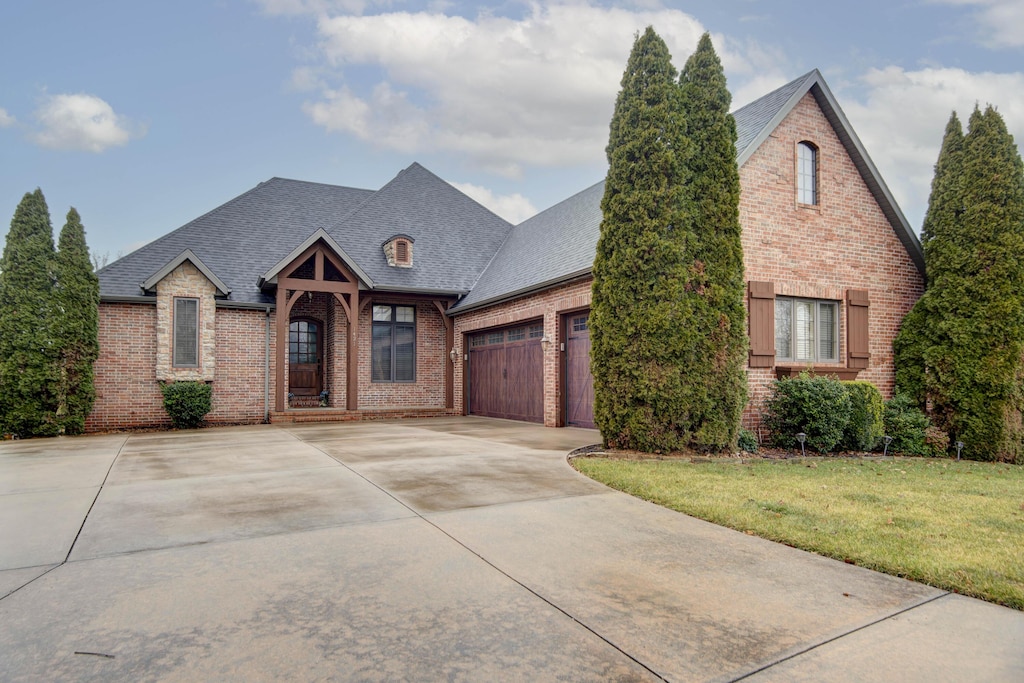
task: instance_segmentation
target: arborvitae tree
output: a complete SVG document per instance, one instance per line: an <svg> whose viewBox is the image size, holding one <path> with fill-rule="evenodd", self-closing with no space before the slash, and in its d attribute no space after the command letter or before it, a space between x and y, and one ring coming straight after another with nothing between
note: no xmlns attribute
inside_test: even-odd
<svg viewBox="0 0 1024 683"><path fill-rule="evenodd" d="M71 207L59 238L56 265L57 286L55 299L57 304L54 337L59 346L59 384L57 417L65 433L76 434L83 432L86 418L91 410L95 396L93 380L93 364L98 355L98 317L99 287L86 242L84 229L77 211Z"/></svg>
<svg viewBox="0 0 1024 683"><path fill-rule="evenodd" d="M983 112L975 108L960 150L956 151L956 127L951 120L943 153L950 152L937 169L926 232L926 268L929 280L923 308L926 345L919 355L924 359L923 383L934 421L950 433L951 441L964 441L966 457L1024 462L1024 386L1024 263L1019 256L1024 253L1024 163L1000 115L990 106ZM904 353L908 363L916 354Z"/></svg>
<svg viewBox="0 0 1024 683"><path fill-rule="evenodd" d="M51 326L54 311L52 301L54 248L51 223L47 205L41 189L25 195L18 207L12 220L0 266L0 423L0 430L20 436L44 436L58 433L59 426L55 418L57 388L57 346L53 340Z"/></svg>
<svg viewBox="0 0 1024 683"><path fill-rule="evenodd" d="M635 42L622 81L611 124L607 155L610 164L602 204L603 218L594 266L593 299L590 321L592 346L591 367L594 380L594 419L607 446L647 451L676 449L689 443L691 427L683 399L689 378L683 373L681 331L690 322L685 293L688 273L686 257L691 212L684 208L685 164L689 149L680 115L679 89L667 46L650 26Z"/></svg>
<svg viewBox="0 0 1024 683"><path fill-rule="evenodd" d="M688 204L693 207L693 243L686 294L690 301L690 319L685 328L687 347L696 351L686 372L690 389L687 408L693 428L692 445L698 448L723 449L734 445L747 395L746 375L744 369L748 347L746 324L744 269L739 216L740 183L736 152L736 123L730 112L731 96L727 88L725 75L708 33L704 33L681 73L682 111L686 134L694 147L687 158L689 170Z"/></svg>
<svg viewBox="0 0 1024 683"><path fill-rule="evenodd" d="M944 255L951 249L957 249L957 223L962 212L963 200L960 194L964 138L961 123L954 111L947 124L933 178L928 208L922 228L922 243L925 254L927 290L904 319L894 343L897 388L899 392L909 394L922 409L926 406L929 395L942 396L945 392L945 381L933 376L929 387L926 379L925 352L936 344L937 328L932 324L936 317L932 286L937 280L941 291L949 274L934 264L948 261Z"/></svg>

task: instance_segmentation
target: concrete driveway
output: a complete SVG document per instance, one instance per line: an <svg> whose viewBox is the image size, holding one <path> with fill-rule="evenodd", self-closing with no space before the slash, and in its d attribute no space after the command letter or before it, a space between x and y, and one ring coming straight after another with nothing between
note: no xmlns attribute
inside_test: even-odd
<svg viewBox="0 0 1024 683"><path fill-rule="evenodd" d="M474 418L373 423L264 426L0 443L0 597L0 679L7 681L150 680L687 680L1024 681L1024 614L818 557L696 520L609 490L575 473L564 460L567 451L598 441L597 432Z"/></svg>

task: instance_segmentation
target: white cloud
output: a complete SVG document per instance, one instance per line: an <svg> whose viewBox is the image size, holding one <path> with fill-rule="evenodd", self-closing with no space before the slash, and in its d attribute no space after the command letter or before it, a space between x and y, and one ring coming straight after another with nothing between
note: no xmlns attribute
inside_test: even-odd
<svg viewBox="0 0 1024 683"><path fill-rule="evenodd" d="M305 111L317 124L382 146L407 152L443 150L465 154L485 169L508 176L519 176L524 165L561 166L602 161L614 100L635 33L654 24L673 52L676 67L682 66L704 29L697 20L677 10L633 11L576 4L532 5L521 19L482 14L473 19L436 13L395 12L366 16L319 14L320 77L338 84L319 89L319 96L306 103ZM727 45L719 50L727 69L751 74L759 66ZM304 84L312 83L305 72L293 79Z"/></svg>
<svg viewBox="0 0 1024 683"><path fill-rule="evenodd" d="M469 183L462 183L452 182L451 185L506 220L513 224L517 224L535 215L537 211L529 199L518 193L514 193L510 195L497 195L487 188Z"/></svg>
<svg viewBox="0 0 1024 683"><path fill-rule="evenodd" d="M1024 73L974 73L952 68L932 68L910 71L894 66L870 71L861 79L867 94L860 98L846 93L839 96L842 107L914 228L919 230L927 205L934 165L937 159L945 126L952 111L956 110L966 131L968 120L975 106L994 105L1003 117L1019 148L1024 140Z"/></svg>
<svg viewBox="0 0 1024 683"><path fill-rule="evenodd" d="M0 108L0 128L12 126L16 123L15 117L9 114L4 108Z"/></svg>
<svg viewBox="0 0 1024 683"><path fill-rule="evenodd" d="M116 114L111 106L99 97L87 94L62 94L48 97L34 115L40 127L31 138L40 145L52 149L100 152L110 147L126 145L130 139L144 135L144 129L133 124L124 117Z"/></svg>
<svg viewBox="0 0 1024 683"><path fill-rule="evenodd" d="M941 4L976 7L975 18L984 33L983 43L993 48L1024 47L1024 3L1019 0L932 0Z"/></svg>

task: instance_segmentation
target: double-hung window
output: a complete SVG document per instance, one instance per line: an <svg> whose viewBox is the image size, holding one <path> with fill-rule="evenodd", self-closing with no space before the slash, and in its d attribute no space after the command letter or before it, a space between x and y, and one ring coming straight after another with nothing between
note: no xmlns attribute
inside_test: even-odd
<svg viewBox="0 0 1024 683"><path fill-rule="evenodd" d="M398 305L373 305L372 310L372 335L371 366L372 382L415 382L415 307Z"/></svg>
<svg viewBox="0 0 1024 683"><path fill-rule="evenodd" d="M198 330L199 300L195 298L173 298L173 367L198 367L199 363L198 352Z"/></svg>
<svg viewBox="0 0 1024 683"><path fill-rule="evenodd" d="M783 297L775 297L775 354L778 361L805 362L838 362L838 302L821 300Z"/></svg>

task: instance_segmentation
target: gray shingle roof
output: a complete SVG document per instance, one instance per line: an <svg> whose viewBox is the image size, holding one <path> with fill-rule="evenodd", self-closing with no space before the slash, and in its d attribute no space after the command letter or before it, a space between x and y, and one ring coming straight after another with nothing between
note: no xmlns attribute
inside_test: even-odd
<svg viewBox="0 0 1024 683"><path fill-rule="evenodd" d="M318 228L324 228L380 288L438 292L467 292L512 226L419 165L415 163L378 191L275 178L267 181L99 271L102 298L109 300L142 298L140 284L188 248L232 290L228 301L243 305L273 304L273 298L258 289L258 279ZM415 237L414 267L401 269L388 267L380 244L398 232Z"/></svg>
<svg viewBox="0 0 1024 683"><path fill-rule="evenodd" d="M600 207L604 186L602 182L550 208L514 228L471 292L452 309L452 313L459 313L550 286L588 273L592 267L602 218ZM833 126L882 210L922 274L924 270L923 253L919 242L818 71L813 70L733 112L737 127L737 161L742 166L806 93L811 92Z"/></svg>
<svg viewBox="0 0 1024 683"><path fill-rule="evenodd" d="M538 214L514 228L468 296L461 300L452 310L459 311L510 297L522 292L540 288L551 282L561 281L589 272L593 264L602 216L600 204L605 189L602 181Z"/></svg>

